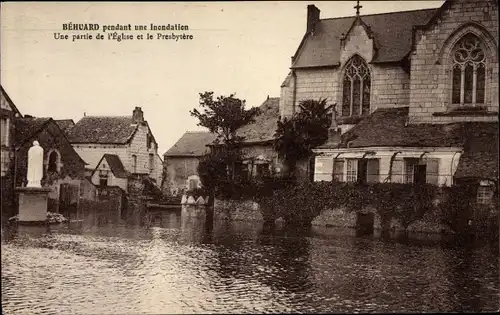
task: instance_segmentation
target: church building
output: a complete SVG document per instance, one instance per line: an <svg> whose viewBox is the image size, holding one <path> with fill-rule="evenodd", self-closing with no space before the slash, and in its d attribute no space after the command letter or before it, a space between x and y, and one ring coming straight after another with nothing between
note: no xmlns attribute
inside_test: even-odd
<svg viewBox="0 0 500 315"><path fill-rule="evenodd" d="M430 183L447 187L461 180L473 180L486 197L492 196L498 176L498 6L495 0L448 0L440 8L367 15L361 14L362 6L357 3L355 16L321 19L319 9L312 4L307 7L307 30L292 60L291 70L281 87L280 114L282 119L294 115L301 100L326 98L330 104L336 104L328 142L315 149L314 181Z"/></svg>

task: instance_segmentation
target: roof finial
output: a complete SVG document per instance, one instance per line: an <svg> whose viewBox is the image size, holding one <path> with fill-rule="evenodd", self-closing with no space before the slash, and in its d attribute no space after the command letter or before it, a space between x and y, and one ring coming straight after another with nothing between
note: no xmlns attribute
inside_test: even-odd
<svg viewBox="0 0 500 315"><path fill-rule="evenodd" d="M353 7L356 9L356 16L359 16L360 12L360 8L362 8L361 4L360 6L360 1L358 0L357 3L357 5Z"/></svg>

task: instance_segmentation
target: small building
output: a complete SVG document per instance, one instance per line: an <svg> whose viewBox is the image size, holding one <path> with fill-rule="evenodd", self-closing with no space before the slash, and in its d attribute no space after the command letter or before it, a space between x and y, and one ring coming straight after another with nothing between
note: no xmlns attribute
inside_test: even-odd
<svg viewBox="0 0 500 315"><path fill-rule="evenodd" d="M214 142L217 136L209 132L186 132L171 148L164 153L164 161L165 177L163 181L163 185L162 190L172 196L178 195L184 190L190 190L201 187L201 182L197 170L200 161L204 156L210 152L208 145Z"/></svg>
<svg viewBox="0 0 500 315"><path fill-rule="evenodd" d="M277 97L269 97L259 106L260 112L255 118L253 122L238 129L236 135L243 138L243 140L240 145L243 160L243 164L240 171L247 177L259 177L282 172L282 165L277 153L273 148L277 127L277 123L280 119L279 114L279 102L281 100Z"/></svg>
<svg viewBox="0 0 500 315"><path fill-rule="evenodd" d="M49 211L61 213L68 216L76 214L76 209L80 196L80 185L85 179L85 162L72 147L65 134L60 128L58 124L51 118L36 118L29 116L15 119L15 146L16 150L15 159L15 168L14 181L16 187L22 187L26 186L28 151L36 139L44 150L44 171L42 181L42 187L51 187L52 191L49 194Z"/></svg>
<svg viewBox="0 0 500 315"><path fill-rule="evenodd" d="M93 184L102 187L110 186L114 186L119 187L125 191L127 190L127 180L130 174L126 171L123 164L118 156L113 154L104 154L102 158L98 163L96 167L92 173L90 177Z"/></svg>
<svg viewBox="0 0 500 315"><path fill-rule="evenodd" d="M92 182L98 186L101 181L98 177L109 165L109 160L117 173L110 173L114 178L108 178L110 184L114 180L116 184L127 192L126 178L122 177L125 173L130 174L141 174L151 178L156 185L160 185L162 174L162 162L157 151L158 145L140 107L136 107L131 116L86 116L73 125L67 122L68 126L66 132L73 147L87 164L86 174L92 177Z"/></svg>

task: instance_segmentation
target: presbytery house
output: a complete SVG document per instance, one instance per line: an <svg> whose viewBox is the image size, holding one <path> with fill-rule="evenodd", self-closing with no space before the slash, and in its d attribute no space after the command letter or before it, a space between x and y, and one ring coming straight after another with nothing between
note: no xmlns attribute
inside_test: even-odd
<svg viewBox="0 0 500 315"><path fill-rule="evenodd" d="M440 8L369 15L361 15L358 3L356 16L321 19L319 9L313 5L308 5L306 32L292 59L291 70L281 87L280 114L282 118L289 117L298 110L298 105L301 100L327 98L330 104L337 104L328 142L315 149L314 181L381 182L430 183L449 186L460 181L472 181L478 188L478 194L486 198L493 196L498 178L498 47L499 29L497 1L488 0L448 0Z"/></svg>
<svg viewBox="0 0 500 315"><path fill-rule="evenodd" d="M137 175L157 185L161 183L162 169L162 162L157 152L158 145L140 107L136 107L131 116L86 116L73 125L68 121L59 121L65 130L72 145L75 150L87 164L86 175L90 177L93 184L100 186L113 186L120 187L124 192L128 192L129 175Z"/></svg>

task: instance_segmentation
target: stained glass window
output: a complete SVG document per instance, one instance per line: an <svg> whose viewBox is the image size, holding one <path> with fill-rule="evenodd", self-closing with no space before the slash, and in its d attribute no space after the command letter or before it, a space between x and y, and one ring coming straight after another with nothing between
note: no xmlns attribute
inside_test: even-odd
<svg viewBox="0 0 500 315"><path fill-rule="evenodd" d="M453 104L468 105L474 105L484 103L485 83L485 54L479 38L472 34L467 34L457 43L453 52L452 90L452 100Z"/></svg>
<svg viewBox="0 0 500 315"><path fill-rule="evenodd" d="M360 56L356 55L350 59L346 65L346 68L343 80L343 93L342 112L342 116L353 116L369 114L370 106L370 94L371 88L370 71L365 61Z"/></svg>

